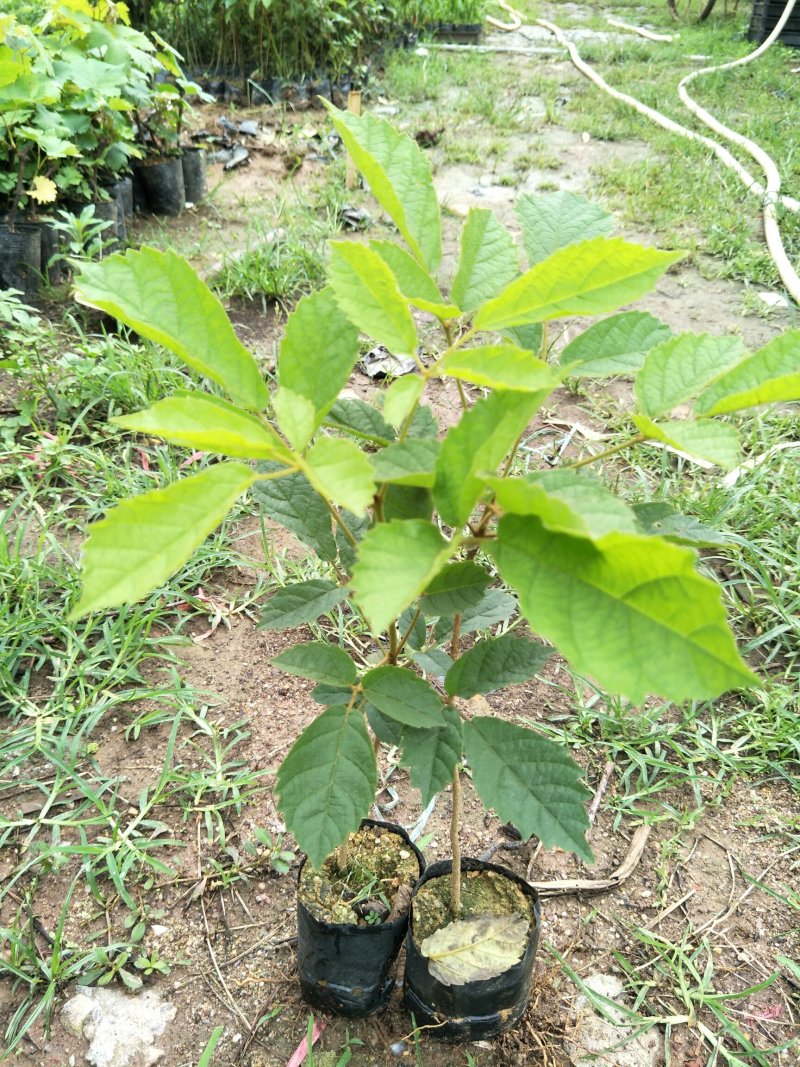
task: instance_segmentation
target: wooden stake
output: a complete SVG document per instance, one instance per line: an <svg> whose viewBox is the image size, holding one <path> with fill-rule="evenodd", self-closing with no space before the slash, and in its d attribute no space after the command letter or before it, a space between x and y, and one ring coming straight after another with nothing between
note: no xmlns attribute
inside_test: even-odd
<svg viewBox="0 0 800 1067"><path fill-rule="evenodd" d="M357 184L357 171L356 166L352 158L348 154L346 165L346 179L345 184L348 191L355 189ZM351 90L348 94L347 107L347 111L359 116L361 115L361 92L356 90Z"/></svg>

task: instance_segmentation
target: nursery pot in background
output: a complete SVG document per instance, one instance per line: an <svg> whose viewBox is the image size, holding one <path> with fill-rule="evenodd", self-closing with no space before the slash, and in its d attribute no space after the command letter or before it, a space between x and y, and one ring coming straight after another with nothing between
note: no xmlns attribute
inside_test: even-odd
<svg viewBox="0 0 800 1067"><path fill-rule="evenodd" d="M39 291L42 267L41 242L41 228L37 225L17 223L12 231L7 223L0 223L0 289L12 288L21 291L27 300L34 299Z"/></svg>
<svg viewBox="0 0 800 1067"><path fill-rule="evenodd" d="M186 200L181 157L176 157L153 162L143 161L136 169L143 185L149 210L154 214L172 216L177 216L184 210Z"/></svg>
<svg viewBox="0 0 800 1067"><path fill-rule="evenodd" d="M194 204L202 200L207 191L206 172L206 151L200 147L188 147L183 149L182 165L186 202Z"/></svg>
<svg viewBox="0 0 800 1067"><path fill-rule="evenodd" d="M507 868L470 858L462 858L462 919L474 917L469 908L469 880L489 871L509 882L529 920L523 954L517 962L495 977L458 984L445 984L431 973L430 960L421 952L420 945L424 939L420 911L420 890L437 878L444 882L442 896L449 903L449 890L452 861L439 862L428 866L415 887L409 929L407 937L404 988L404 1006L414 1017L417 1026L432 1026L428 1036L452 1043L493 1038L512 1028L522 1016L529 1000L533 968L540 927L540 908L538 894L534 888ZM451 920L449 914L443 917L443 926Z"/></svg>
<svg viewBox="0 0 800 1067"><path fill-rule="evenodd" d="M360 925L356 922L330 922L315 916L301 897L305 859L301 867L298 891L298 930L297 957L299 978L303 996L312 1007L347 1017L362 1017L384 1008L390 997L394 982L389 972L400 948L408 926L408 905L397 918L388 918L374 925ZM397 847L416 861L417 870L421 873L425 866L424 858L403 829L397 825L373 820L363 820L361 829L373 830L381 836L387 834L397 838ZM407 884L409 897L415 878L413 873Z"/></svg>

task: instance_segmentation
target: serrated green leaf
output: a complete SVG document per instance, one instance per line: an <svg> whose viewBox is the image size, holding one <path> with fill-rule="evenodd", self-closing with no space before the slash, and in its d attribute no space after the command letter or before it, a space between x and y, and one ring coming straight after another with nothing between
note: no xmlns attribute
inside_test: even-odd
<svg viewBox="0 0 800 1067"><path fill-rule="evenodd" d="M713 381L741 361L745 349L740 338L684 333L663 342L649 352L636 378L635 393L642 412L651 417L658 416L695 397Z"/></svg>
<svg viewBox="0 0 800 1067"><path fill-rule="evenodd" d="M400 616L397 624L398 632L401 636L409 632L405 647L410 650L422 648L426 641L426 621L424 615L419 611L409 607Z"/></svg>
<svg viewBox="0 0 800 1067"><path fill-rule="evenodd" d="M418 342L416 328L407 301L401 293L393 273L381 257L367 246L347 241L329 243L330 253L329 278L334 297L340 308L359 329L394 353L408 355L415 352Z"/></svg>
<svg viewBox="0 0 800 1067"><path fill-rule="evenodd" d="M427 587L421 599L420 607L426 616L431 617L456 615L476 606L484 599L484 591L492 579L485 569L473 561L465 560L445 566Z"/></svg>
<svg viewBox="0 0 800 1067"><path fill-rule="evenodd" d="M325 561L335 561L337 550L331 528L331 515L320 496L300 472L269 481L256 481L253 488L253 496L259 501L266 516L283 526L311 548ZM281 469L278 464L264 463L257 468L261 473L272 473Z"/></svg>
<svg viewBox="0 0 800 1067"><path fill-rule="evenodd" d="M425 488L431 488L435 480L435 466L440 447L439 442L434 439L411 439L388 446L370 457L376 480L381 483L388 483Z"/></svg>
<svg viewBox="0 0 800 1067"><path fill-rule="evenodd" d="M348 687L355 684L357 676L356 666L346 652L341 648L324 641L313 641L292 646L271 660L271 664L290 674L336 687Z"/></svg>
<svg viewBox="0 0 800 1067"><path fill-rule="evenodd" d="M305 397L281 386L272 397L272 404L280 430L294 448L303 452L317 427L317 417L312 402Z"/></svg>
<svg viewBox="0 0 800 1067"><path fill-rule="evenodd" d="M461 761L463 751L461 718L453 708L442 704L437 725L424 729L411 727L384 716L375 706L367 704L367 716L374 733L382 743L397 746L400 750L398 765L409 768L411 784L420 791L423 805L428 805L436 794L452 782L454 769Z"/></svg>
<svg viewBox="0 0 800 1067"><path fill-rule="evenodd" d="M471 208L461 233L459 263L450 298L464 311L473 311L486 301L494 297L519 274L519 251L511 235L499 222L491 210Z"/></svg>
<svg viewBox="0 0 800 1067"><path fill-rule="evenodd" d="M521 608L534 630L554 643L578 671L589 674L611 692L624 694L638 704L651 692L677 702L687 699L711 699L728 690L753 685L757 679L740 659L727 624L718 586L695 572L695 555L691 550L639 534L609 533L595 542L545 530L537 518L511 515L502 518L491 551L505 580L519 593Z"/></svg>
<svg viewBox="0 0 800 1067"><path fill-rule="evenodd" d="M75 282L75 297L80 302L113 315L145 337L169 348L190 366L222 386L234 401L252 410L263 410L269 402L269 393L254 358L239 341L220 301L199 278L187 261L171 251L162 252L143 246L140 250L110 256L97 263L80 262L80 273Z"/></svg>
<svg viewBox="0 0 800 1067"><path fill-rule="evenodd" d="M202 392L191 392L167 398L142 411L110 419L123 428L160 437L173 443L207 451L243 458L276 458L283 456L290 461L291 455L276 434L255 416L221 399Z"/></svg>
<svg viewBox="0 0 800 1067"><path fill-rule="evenodd" d="M432 977L445 986L460 986L471 982L488 980L501 975L519 962L526 952L530 921L517 913L510 915L495 915L485 914L462 920L455 920L438 929L422 941L419 952L428 959L428 969Z"/></svg>
<svg viewBox="0 0 800 1067"><path fill-rule="evenodd" d="M800 330L790 330L774 339L751 355L741 361L738 366L723 375L700 396L696 404L698 414L714 415L727 413L768 403L781 402L792 402L800 400Z"/></svg>
<svg viewBox="0 0 800 1067"><path fill-rule="evenodd" d="M410 658L426 675L443 678L452 665L453 661L451 657L440 648L432 648L425 651L411 651Z"/></svg>
<svg viewBox="0 0 800 1067"><path fill-rule="evenodd" d="M522 515L537 515L545 527L555 531L596 538L612 531L636 532L637 527L635 517L627 505L591 476L576 471L554 470L535 473L522 478L490 478L487 483L494 492L496 502L505 512Z"/></svg>
<svg viewBox="0 0 800 1067"><path fill-rule="evenodd" d="M411 138L395 129L387 122L369 115L358 116L337 110L323 100L331 115L333 123L355 163L364 176L377 200L392 219L417 259L432 273L438 268L441 258L441 232L440 213L428 160Z"/></svg>
<svg viewBox="0 0 800 1067"><path fill-rule="evenodd" d="M426 681L407 668L385 665L369 671L362 677L363 696L384 715L405 725L423 729L435 727L440 720L442 700Z"/></svg>
<svg viewBox="0 0 800 1067"><path fill-rule="evenodd" d="M740 434L734 426L705 419L696 421L670 420L657 423L642 415L633 414L632 418L639 430L648 439L662 442L690 456L706 460L727 469L733 469L741 460Z"/></svg>
<svg viewBox="0 0 800 1067"><path fill-rule="evenodd" d="M602 377L635 373L641 368L648 352L657 345L669 339L671 334L670 328L647 312L627 311L604 319L588 328L565 347L560 354L559 360L565 374L575 378Z"/></svg>
<svg viewBox="0 0 800 1067"><path fill-rule="evenodd" d="M512 821L525 840L535 834L545 848L560 848L574 852L590 864L594 859L585 838L589 823L584 807L590 793L581 781L583 772L560 745L525 728L491 716L475 717L464 725L464 744L475 788L487 808L493 808L501 821Z"/></svg>
<svg viewBox="0 0 800 1067"><path fill-rule="evenodd" d="M397 429L401 427L419 400L425 387L425 382L422 378L415 376L405 376L397 379L389 385L384 394L383 412L386 419Z"/></svg>
<svg viewBox="0 0 800 1067"><path fill-rule="evenodd" d="M325 683L320 683L313 688L311 696L313 700L317 703L325 705L346 704L352 695L350 687L332 686Z"/></svg>
<svg viewBox="0 0 800 1067"><path fill-rule="evenodd" d="M276 790L279 806L284 815L287 826L314 867L319 867L327 856L358 828L373 802L377 781L377 774L374 751L361 713L334 704L316 718L296 740L278 772Z"/></svg>
<svg viewBox="0 0 800 1067"><path fill-rule="evenodd" d="M438 438L440 431L438 423L429 405L419 404L414 410L406 432L406 439L433 438Z"/></svg>
<svg viewBox="0 0 800 1067"><path fill-rule="evenodd" d="M597 237L559 250L514 281L497 297L482 306L475 318L476 329L496 329L542 321L566 315L593 315L612 311L648 292L669 266L680 258L682 253L663 252L616 238Z"/></svg>
<svg viewBox="0 0 800 1067"><path fill-rule="evenodd" d="M312 622L329 611L344 600L348 591L325 579L312 579L305 581L291 584L277 590L264 605L259 627L267 630L288 628Z"/></svg>
<svg viewBox="0 0 800 1067"><path fill-rule="evenodd" d="M395 520L373 527L365 536L359 547L357 562L352 572L352 586L357 600L374 632L380 633L416 599L440 569L450 554L450 547L429 522L418 520Z"/></svg>
<svg viewBox="0 0 800 1067"><path fill-rule="evenodd" d="M524 194L517 201L517 214L521 224L524 247L531 267L545 260L561 248L596 237L608 237L613 231L613 217L598 205L591 202L582 196L565 190L534 195Z"/></svg>
<svg viewBox="0 0 800 1067"><path fill-rule="evenodd" d="M369 514L358 516L344 509L340 509L340 518L356 543L355 547L343 531L340 523L336 523L335 537L340 564L349 575L357 559L357 548L372 524L371 518Z"/></svg>
<svg viewBox="0 0 800 1067"><path fill-rule="evenodd" d="M434 501L444 521L453 527L461 526L468 518L487 481L515 443L550 391L543 390L539 393L498 392L481 399L465 412L459 423L448 432L442 444L437 463Z"/></svg>
<svg viewBox="0 0 800 1067"><path fill-rule="evenodd" d="M445 679L445 689L450 696L459 696L467 699L476 695L488 693L508 685L524 682L535 676L552 654L553 650L528 638L506 633L500 637L479 641L458 659L449 670Z"/></svg>
<svg viewBox="0 0 800 1067"><path fill-rule="evenodd" d="M327 414L326 424L345 430L360 438L385 446L391 443L396 437L395 430L372 405L356 398L341 398L333 404Z"/></svg>
<svg viewBox="0 0 800 1067"><path fill-rule="evenodd" d="M255 476L250 467L237 463L222 463L165 487L122 501L103 520L90 526L88 538L83 547L83 586L80 600L69 616L74 619L93 611L137 601L174 573L223 519L241 494L249 488Z"/></svg>
<svg viewBox="0 0 800 1067"><path fill-rule="evenodd" d="M311 404L315 413L315 429L336 400L339 393L346 384L356 362L359 351L358 331L338 305L330 288L301 298L287 320L278 358L277 373L279 386L306 398Z"/></svg>
<svg viewBox="0 0 800 1067"><path fill-rule="evenodd" d="M632 509L642 532L649 535L661 536L677 543L695 547L716 547L730 544L730 539L727 535L700 522L695 517L683 515L670 505L664 502L646 502L633 505Z"/></svg>
<svg viewBox="0 0 800 1067"><path fill-rule="evenodd" d="M558 386L560 379L547 364L537 358L532 352L523 350L511 344L497 344L476 348L458 349L447 355L440 366L449 376L494 389L532 392L551 391Z"/></svg>
<svg viewBox="0 0 800 1067"><path fill-rule="evenodd" d="M402 294L408 301L421 310L431 313L441 320L451 319L459 315L459 308L445 302L434 279L415 258L394 242L371 240L368 246L383 259L392 271Z"/></svg>
<svg viewBox="0 0 800 1067"><path fill-rule="evenodd" d="M465 609L461 616L460 634L465 635L507 621L516 613L518 607L517 600L503 589L490 589L475 607ZM449 617L444 617L436 624L436 643L445 643L451 639L453 620Z"/></svg>
<svg viewBox="0 0 800 1067"><path fill-rule="evenodd" d="M321 494L358 515L363 514L372 502L376 489L372 468L368 458L354 443L348 440L329 438L322 438L308 451L306 473L309 480Z"/></svg>

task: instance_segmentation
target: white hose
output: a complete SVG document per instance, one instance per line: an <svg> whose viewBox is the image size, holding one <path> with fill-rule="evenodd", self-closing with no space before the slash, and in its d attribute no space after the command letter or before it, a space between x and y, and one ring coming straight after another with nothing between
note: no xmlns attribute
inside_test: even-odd
<svg viewBox="0 0 800 1067"><path fill-rule="evenodd" d="M522 22L522 17L519 12L515 11L505 0L497 0L499 6L509 14L513 21L509 23L504 22L492 16L486 16L486 22L498 29L509 32L513 32L521 28Z"/></svg>

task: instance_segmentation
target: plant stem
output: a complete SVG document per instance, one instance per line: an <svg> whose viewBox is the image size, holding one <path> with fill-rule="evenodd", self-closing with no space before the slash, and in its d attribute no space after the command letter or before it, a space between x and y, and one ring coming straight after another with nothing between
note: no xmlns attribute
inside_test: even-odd
<svg viewBox="0 0 800 1067"><path fill-rule="evenodd" d="M643 442L646 438L643 433L640 433L622 442L603 451L566 465L562 469L573 470L599 461L618 453L635 444Z"/></svg>
<svg viewBox="0 0 800 1067"><path fill-rule="evenodd" d="M461 855L459 833L462 807L460 773L460 766L458 762L454 769L452 789L452 802L450 836L452 860L450 905L452 919L459 919L461 912Z"/></svg>

